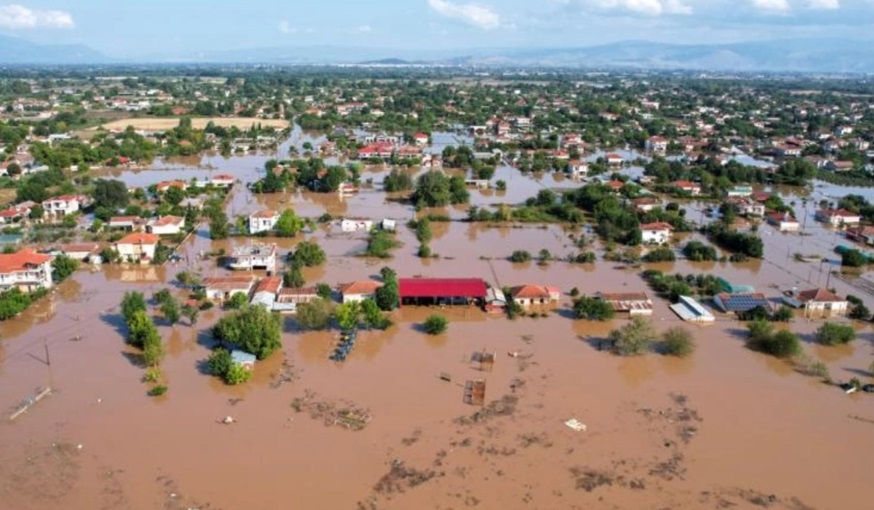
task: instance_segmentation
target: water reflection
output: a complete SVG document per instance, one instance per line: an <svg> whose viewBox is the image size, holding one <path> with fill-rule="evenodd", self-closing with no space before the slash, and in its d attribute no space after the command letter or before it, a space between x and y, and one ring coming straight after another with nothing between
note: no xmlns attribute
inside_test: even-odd
<svg viewBox="0 0 874 510"><path fill-rule="evenodd" d="M639 387L645 382L654 376L654 371L652 365L651 356L634 356L632 357L624 357L619 362L618 371L623 380L629 388L635 388Z"/></svg>

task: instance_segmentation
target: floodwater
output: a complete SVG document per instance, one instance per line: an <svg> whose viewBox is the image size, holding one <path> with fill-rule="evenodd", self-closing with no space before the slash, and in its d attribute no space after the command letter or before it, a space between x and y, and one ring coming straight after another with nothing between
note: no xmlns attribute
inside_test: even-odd
<svg viewBox="0 0 874 510"><path fill-rule="evenodd" d="M196 261L195 254L247 242L241 239L211 242L204 226L182 246L183 262L165 267L106 267L99 271L82 270L22 316L0 324L0 405L10 411L42 386L55 391L14 421L0 424L0 507L27 510L66 508L481 508L690 508L867 509L874 494L868 474L874 449L874 397L844 393L797 372L791 365L745 349L743 323L722 317L710 326L685 325L696 335L697 351L687 359L652 354L627 360L597 350L597 341L622 322L590 323L571 319L568 296L545 317L509 320L469 308L403 308L392 315L395 325L385 332L364 332L344 364L329 362L337 332L301 332L286 318L282 351L257 365L252 382L229 388L201 371L211 343L209 329L224 312L203 312L196 326L158 324L169 353L162 366L169 390L163 397L148 398L136 354L125 346L117 304L126 290L152 293L171 284L176 271L191 268L208 275L226 273L211 261ZM303 272L309 283L338 283L373 277L387 264L403 276L483 277L494 285L548 284L585 293L646 291L639 271L599 260L595 265L511 263L505 259L516 248L562 256L577 250L560 226L501 227L454 222L432 223L434 260L414 257L418 243L410 230L400 226L394 259L379 262L355 256L364 248L365 234L339 234L322 225L309 235L328 251L328 264ZM668 271L714 273L777 297L779 289L814 286L828 276L818 263L796 262L793 253L829 255L840 236L809 221L804 235L777 233L763 224L766 260L741 264L677 262L650 266ZM386 201L378 186L347 198L306 193L255 197L238 185L228 205L229 214L244 214L262 208L294 207L301 216L335 215L406 219L414 216L409 205ZM818 323L798 318L789 327L803 336L805 352L828 365L833 379L867 378L874 337L869 326L859 326L859 339L850 346L823 347L810 342ZM367 408L372 419L362 431L350 431L293 409L292 400L303 397L331 406ZM266 154L213 160L212 165L247 182L259 177ZM464 383L485 378L488 407L476 420L457 420L481 410L463 402ZM120 175L130 184L148 185L175 171L185 180L209 169L165 169ZM503 200L514 203L534 194L542 184L516 173ZM432 312L450 318L448 333L428 338L416 328ZM664 301L655 298L654 323L660 330L680 323ZM497 352L494 371L480 371L470 355L483 350ZM838 292L870 297L832 277ZM282 256L302 239L275 240ZM563 424L572 417L586 424L586 432L575 432ZM463 207L443 210L456 220L466 215ZM216 423L227 415L238 421L230 426ZM307 138L297 131L291 143L302 143ZM474 204L491 201L474 193Z"/></svg>

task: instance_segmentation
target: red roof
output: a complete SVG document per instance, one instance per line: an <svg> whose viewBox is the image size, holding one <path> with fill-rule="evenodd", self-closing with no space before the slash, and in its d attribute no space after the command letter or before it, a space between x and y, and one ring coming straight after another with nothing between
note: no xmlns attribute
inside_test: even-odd
<svg viewBox="0 0 874 510"><path fill-rule="evenodd" d="M145 233L132 233L119 240L116 244L138 244L149 245L156 244L160 241L160 237L156 235Z"/></svg>
<svg viewBox="0 0 874 510"><path fill-rule="evenodd" d="M485 298L487 289L486 281L478 278L401 278L399 282L399 294L401 298L425 298L429 297L440 298L458 297L479 298Z"/></svg>
<svg viewBox="0 0 874 510"><path fill-rule="evenodd" d="M654 231L673 230L672 225L666 222L656 222L640 225L641 231Z"/></svg>
<svg viewBox="0 0 874 510"><path fill-rule="evenodd" d="M0 273L5 274L17 271L22 271L29 267L38 266L52 259L49 255L37 253L32 250L23 250L18 252L10 254L0 254Z"/></svg>

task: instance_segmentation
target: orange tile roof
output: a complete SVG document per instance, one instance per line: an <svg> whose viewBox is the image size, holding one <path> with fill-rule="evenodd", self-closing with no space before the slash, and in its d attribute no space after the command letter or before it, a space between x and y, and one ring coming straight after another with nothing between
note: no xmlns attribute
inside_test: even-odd
<svg viewBox="0 0 874 510"><path fill-rule="evenodd" d="M515 298L521 298L525 299L536 298L543 298L548 299L550 296L550 291L549 287L538 285L529 285L516 286L511 289L511 295Z"/></svg>
<svg viewBox="0 0 874 510"><path fill-rule="evenodd" d="M133 233L128 235L116 242L116 244L157 244L161 238L158 236L153 234L143 233Z"/></svg>
<svg viewBox="0 0 874 510"><path fill-rule="evenodd" d="M168 215L169 216L164 216L159 218L152 223L152 226L158 226L177 225L181 224L185 219L181 217Z"/></svg>
<svg viewBox="0 0 874 510"><path fill-rule="evenodd" d="M52 259L51 255L41 254L31 250L23 250L18 252L10 254L0 254L0 273L5 274L25 270L26 268L40 265Z"/></svg>
<svg viewBox="0 0 874 510"><path fill-rule="evenodd" d="M382 287L383 283L372 280L363 280L365 281L360 281L339 285L338 288L342 294L346 295L369 294L374 293L378 288Z"/></svg>
<svg viewBox="0 0 874 510"><path fill-rule="evenodd" d="M798 300L805 303L813 301L814 302L843 302L844 300L828 290L823 288L816 289L813 289L802 291L798 293Z"/></svg>
<svg viewBox="0 0 874 510"><path fill-rule="evenodd" d="M643 231L654 231L669 230L673 230L673 226L666 222L654 222L652 223L640 225L640 229Z"/></svg>

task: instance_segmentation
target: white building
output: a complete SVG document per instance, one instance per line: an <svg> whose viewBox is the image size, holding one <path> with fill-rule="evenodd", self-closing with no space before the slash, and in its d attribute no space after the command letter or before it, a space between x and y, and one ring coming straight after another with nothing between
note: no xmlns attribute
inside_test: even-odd
<svg viewBox="0 0 874 510"><path fill-rule="evenodd" d="M373 227L373 221L369 220L353 219L342 219L339 224L341 231L348 233L360 231L369 232Z"/></svg>
<svg viewBox="0 0 874 510"><path fill-rule="evenodd" d="M654 222L656 223L645 224L640 226L642 237L642 243L647 244L664 244L669 242L671 238L671 232L673 228L669 223L661 222Z"/></svg>
<svg viewBox="0 0 874 510"><path fill-rule="evenodd" d="M251 234L255 234L263 232L268 232L274 229L277 222L280 216L278 212L270 210L263 210L255 213L249 216L248 221L249 231Z"/></svg>
<svg viewBox="0 0 874 510"><path fill-rule="evenodd" d="M668 141L664 138L659 136L652 136L646 140L645 145L645 150L649 152L662 153L666 153L668 145Z"/></svg>
<svg viewBox="0 0 874 510"><path fill-rule="evenodd" d="M833 227L839 227L857 225L861 222L861 218L858 214L842 209L825 209L816 211L816 219L820 221L828 224Z"/></svg>
<svg viewBox="0 0 874 510"><path fill-rule="evenodd" d="M37 253L31 250L23 250L16 253L6 254L0 254L0 290L5 291L16 287L25 292L31 292L40 288L51 288L53 284L51 263L54 258L49 255Z"/></svg>
<svg viewBox="0 0 874 510"><path fill-rule="evenodd" d="M254 244L246 246L237 247L230 258L229 267L235 270L248 270L261 269L273 271L276 267L276 257L277 249L275 244L270 245L262 244Z"/></svg>
<svg viewBox="0 0 874 510"><path fill-rule="evenodd" d="M235 294L244 294L248 298L255 284L254 278L250 276L229 276L225 277L207 277L203 279L203 286L208 299L216 301L223 301L231 299Z"/></svg>
<svg viewBox="0 0 874 510"><path fill-rule="evenodd" d="M57 218L78 212L82 208L87 205L87 198L82 195L64 195L48 199L42 202L42 206L46 217L53 218Z"/></svg>
<svg viewBox="0 0 874 510"><path fill-rule="evenodd" d="M341 295L341 300L343 303L352 302L359 302L369 298L374 298L377 289L381 287L383 283L372 280L364 280L341 285L338 288Z"/></svg>
<svg viewBox="0 0 874 510"><path fill-rule="evenodd" d="M567 172L571 178L576 179L582 179L588 176L589 166L587 162L575 160L573 160L568 163Z"/></svg>
<svg viewBox="0 0 874 510"><path fill-rule="evenodd" d="M166 216L150 220L146 227L147 232L157 235L175 235L182 232L184 224L184 218L176 216Z"/></svg>
<svg viewBox="0 0 874 510"><path fill-rule="evenodd" d="M146 233L133 233L126 236L115 243L115 248L122 260L130 262L148 263L154 258L156 249L159 239L157 235Z"/></svg>

